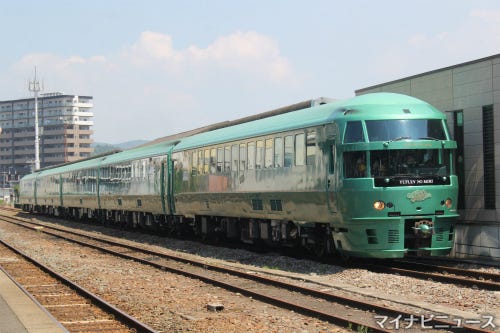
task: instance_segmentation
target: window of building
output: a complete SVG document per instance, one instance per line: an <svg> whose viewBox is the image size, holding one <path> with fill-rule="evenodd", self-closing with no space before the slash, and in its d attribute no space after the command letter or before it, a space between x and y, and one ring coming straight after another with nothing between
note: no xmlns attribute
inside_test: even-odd
<svg viewBox="0 0 500 333"><path fill-rule="evenodd" d="M496 209L495 184L495 154L494 131L494 120L493 105L484 106L482 110L483 118L483 150L484 188L484 203L485 209Z"/></svg>
<svg viewBox="0 0 500 333"><path fill-rule="evenodd" d="M457 209L465 209L465 179L464 156L464 138L463 115L463 110L452 111L454 123L453 131L454 139L457 143L457 148L455 156L455 172L457 176L458 180L458 196Z"/></svg>

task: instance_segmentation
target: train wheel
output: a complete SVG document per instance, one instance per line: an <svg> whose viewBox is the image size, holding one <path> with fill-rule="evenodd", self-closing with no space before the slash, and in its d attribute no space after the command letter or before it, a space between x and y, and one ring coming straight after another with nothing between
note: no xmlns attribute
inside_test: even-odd
<svg viewBox="0 0 500 333"><path fill-rule="evenodd" d="M320 241L315 244L313 250L316 257L321 258L329 255L333 253L334 251L333 239L332 238L327 236L327 237L322 238Z"/></svg>
<svg viewBox="0 0 500 333"><path fill-rule="evenodd" d="M342 251L341 253L340 251L340 258L342 262L347 264L348 263L350 262L352 258L351 257L350 255Z"/></svg>

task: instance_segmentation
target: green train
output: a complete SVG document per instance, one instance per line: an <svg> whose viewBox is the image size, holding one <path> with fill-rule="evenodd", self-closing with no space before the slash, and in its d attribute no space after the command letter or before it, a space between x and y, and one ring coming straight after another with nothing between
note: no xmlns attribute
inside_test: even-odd
<svg viewBox="0 0 500 333"><path fill-rule="evenodd" d="M143 147L41 170L26 176L20 181L20 200L23 210L79 219L92 219L121 226L147 228L179 234L189 232L203 238L235 240L253 244L300 247L320 255L336 252L345 257L397 258L407 254L426 255L447 255L453 247L458 184L453 161L457 143L450 139L444 114L424 101L406 95L387 93L374 93L235 124Z"/></svg>

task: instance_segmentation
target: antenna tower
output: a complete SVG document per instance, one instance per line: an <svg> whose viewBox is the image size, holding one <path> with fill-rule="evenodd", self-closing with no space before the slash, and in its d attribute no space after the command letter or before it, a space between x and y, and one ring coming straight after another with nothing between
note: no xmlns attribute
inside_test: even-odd
<svg viewBox="0 0 500 333"><path fill-rule="evenodd" d="M38 109L38 93L43 90L43 84L42 87L37 79L37 74L36 67L35 65L34 76L34 80L29 82L29 91L34 93L35 105L35 170L40 170L40 155L39 150L40 146L39 139L39 132Z"/></svg>

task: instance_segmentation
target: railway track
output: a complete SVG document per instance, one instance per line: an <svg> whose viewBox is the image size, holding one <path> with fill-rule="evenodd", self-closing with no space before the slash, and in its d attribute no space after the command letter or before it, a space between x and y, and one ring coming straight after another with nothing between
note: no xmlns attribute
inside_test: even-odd
<svg viewBox="0 0 500 333"><path fill-rule="evenodd" d="M138 332L157 332L85 289L81 287L2 240L0 240L0 268L14 281L31 295L63 326L70 332L106 332L115 333Z"/></svg>
<svg viewBox="0 0 500 333"><path fill-rule="evenodd" d="M409 259L405 260L399 259L398 260L384 261L380 263L363 260L359 264L353 264L357 267L367 269L377 273L381 273L394 274L445 283L464 286L477 289L496 291L500 291L500 274L496 274L468 269L464 269L450 266L438 265L430 263L424 263ZM21 211L15 208L6 207L8 211L17 212ZM351 267L347 264L346 268Z"/></svg>
<svg viewBox="0 0 500 333"><path fill-rule="evenodd" d="M396 260L385 264L362 263L363 267L375 272L404 275L423 279L464 286L478 289L482 289L496 291L500 291L500 275L481 271L438 265L420 263L413 261Z"/></svg>
<svg viewBox="0 0 500 333"><path fill-rule="evenodd" d="M85 234L64 228L47 225L5 216L2 220L27 228L39 231L85 246L91 247L100 251L124 258L129 259L164 270L194 278L225 289L284 308L313 317L319 318L343 326L348 326L358 330L369 330L373 332L390 332L397 327L393 326L404 320L411 320L412 327L408 327L408 331L418 331L424 328L432 328L460 332L490 332L475 326L465 325L459 320L446 316L423 315L409 312L350 297L341 296L333 293L304 287L256 274L195 260L183 258L168 254L143 249L141 247L112 240L106 237Z"/></svg>

